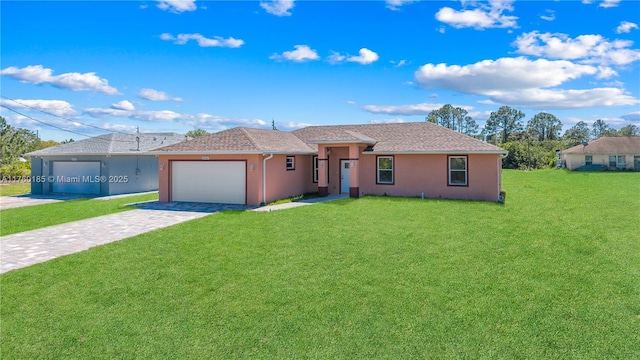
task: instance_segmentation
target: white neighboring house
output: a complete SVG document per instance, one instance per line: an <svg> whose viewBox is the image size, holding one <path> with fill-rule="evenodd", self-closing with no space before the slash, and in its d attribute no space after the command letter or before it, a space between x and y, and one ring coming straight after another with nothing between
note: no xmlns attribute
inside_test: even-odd
<svg viewBox="0 0 640 360"><path fill-rule="evenodd" d="M628 136L624 137L603 137L586 144L580 144L560 152L560 159L568 170L575 170L583 166L590 166L599 165L607 168L610 170L631 170L640 171L640 136Z"/></svg>

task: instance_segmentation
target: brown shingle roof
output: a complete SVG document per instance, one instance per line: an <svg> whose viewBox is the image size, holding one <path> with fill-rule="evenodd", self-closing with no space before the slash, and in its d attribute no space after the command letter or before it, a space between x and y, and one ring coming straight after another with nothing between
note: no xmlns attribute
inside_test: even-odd
<svg viewBox="0 0 640 360"><path fill-rule="evenodd" d="M586 145L577 145L568 149L561 151L562 154L640 154L640 136L629 136L625 137L602 137L591 142Z"/></svg>
<svg viewBox="0 0 640 360"><path fill-rule="evenodd" d="M168 146L158 149L159 152L176 152L180 153L197 152L213 152L256 153L270 152L281 153L314 153L315 151L290 132L286 132L270 130L239 127L234 128L196 138L192 140L173 145Z"/></svg>
<svg viewBox="0 0 640 360"><path fill-rule="evenodd" d="M469 152L507 153L503 149L438 125L427 122L380 124L356 125L312 126L293 131L294 134L310 145L328 140L337 139L335 140L347 139L355 133L368 139L374 140L375 144L372 149L373 153L408 153ZM360 142L369 143L361 138Z"/></svg>
<svg viewBox="0 0 640 360"><path fill-rule="evenodd" d="M353 142L372 146L368 153L471 153L475 152L498 153L507 153L503 149L443 127L427 122L408 123L355 125L310 126L290 132L238 127L201 137L185 142L161 148L158 152L188 153L215 152L254 153L316 153L318 143L342 143Z"/></svg>

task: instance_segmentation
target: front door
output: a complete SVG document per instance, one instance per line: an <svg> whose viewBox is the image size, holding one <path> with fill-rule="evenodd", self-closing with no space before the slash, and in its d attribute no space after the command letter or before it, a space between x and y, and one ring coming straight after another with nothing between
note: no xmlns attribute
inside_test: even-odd
<svg viewBox="0 0 640 360"><path fill-rule="evenodd" d="M341 193L349 193L350 183L350 161L348 160L341 160L340 165L341 170L340 173L341 180L340 185L341 189Z"/></svg>

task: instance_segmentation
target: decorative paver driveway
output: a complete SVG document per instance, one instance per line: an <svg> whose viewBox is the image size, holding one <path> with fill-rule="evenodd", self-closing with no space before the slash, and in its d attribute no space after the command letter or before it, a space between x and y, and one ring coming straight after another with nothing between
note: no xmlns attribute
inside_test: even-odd
<svg viewBox="0 0 640 360"><path fill-rule="evenodd" d="M190 220L203 217L215 212L232 209L237 210L247 209L243 206L207 204L175 203L164 204L155 202L136 204L142 208L138 209L34 230L0 237L0 273L28 266L88 249L92 247L109 243Z"/></svg>

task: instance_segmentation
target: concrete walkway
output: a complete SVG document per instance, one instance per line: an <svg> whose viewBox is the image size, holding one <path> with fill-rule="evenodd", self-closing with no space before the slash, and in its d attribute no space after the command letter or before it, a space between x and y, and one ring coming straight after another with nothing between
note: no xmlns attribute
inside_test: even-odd
<svg viewBox="0 0 640 360"><path fill-rule="evenodd" d="M161 203L155 201L132 204L138 209L48 227L0 237L0 273L3 273L85 250L97 246L113 242L187 221L203 217L213 213L228 210L246 210L251 208L240 205L209 204L201 203ZM255 211L271 211L291 208L344 198L344 195L331 195L331 196L262 207L253 209Z"/></svg>

